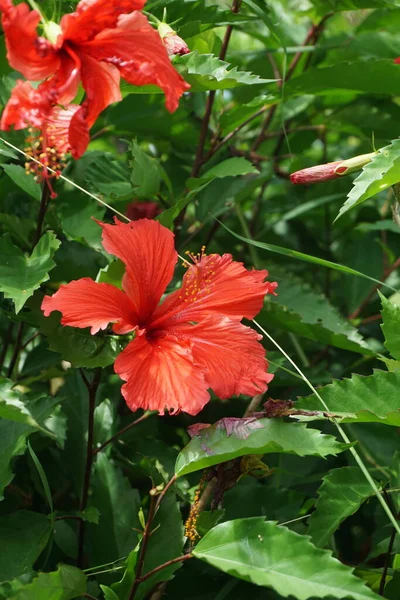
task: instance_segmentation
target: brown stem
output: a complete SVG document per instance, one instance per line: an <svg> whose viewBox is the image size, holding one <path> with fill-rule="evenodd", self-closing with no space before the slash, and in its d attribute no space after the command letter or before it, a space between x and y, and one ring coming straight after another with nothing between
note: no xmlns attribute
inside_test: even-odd
<svg viewBox="0 0 400 600"><path fill-rule="evenodd" d="M156 498L154 495L150 495L150 506L148 516L143 534L142 542L140 548L139 556L135 573L135 578L129 595L128 600L133 600L137 590L141 582L141 577L143 569L145 556L147 548L151 533L152 525L155 513L156 503Z"/></svg>
<svg viewBox="0 0 400 600"><path fill-rule="evenodd" d="M155 507L155 511L157 511L165 495L172 485L176 482L177 476L178 475L174 475L166 485L157 498L156 504Z"/></svg>
<svg viewBox="0 0 400 600"><path fill-rule="evenodd" d="M146 412L140 417L120 430L113 436L107 440L102 444L98 447L93 449L93 457L97 455L100 452L106 447L135 426L146 419L154 413L150 412Z"/></svg>
<svg viewBox="0 0 400 600"><path fill-rule="evenodd" d="M22 348L23 349L24 349L35 339L40 335L40 332L38 331L30 337L27 341L23 343Z"/></svg>
<svg viewBox="0 0 400 600"><path fill-rule="evenodd" d="M153 569L141 577L140 578L139 583L141 583L149 578L154 574L168 567L173 564L180 562L183 562L190 559L195 557L191 554L186 554L179 557L172 559Z"/></svg>
<svg viewBox="0 0 400 600"><path fill-rule="evenodd" d="M84 511L86 507L88 498L90 484L92 461L93 463L93 447L94 425L94 415L96 400L96 394L100 382L101 370L97 369L92 382L89 381L83 371L81 369L81 375L86 387L87 387L89 399L88 420L88 432L87 443L86 460L83 485L82 494L79 509L80 511ZM77 566L82 569L84 560L84 547L85 521L82 519L79 524L78 539L78 547Z"/></svg>
<svg viewBox="0 0 400 600"><path fill-rule="evenodd" d="M363 310L368 304L371 299L375 294L382 286L382 284L376 284L371 290L366 297L359 306L359 307L354 310L348 317L349 320L354 319L358 317ZM386 281L390 274L398 268L400 267L400 256L391 266L391 267L386 270L382 279L382 282Z"/></svg>
<svg viewBox="0 0 400 600"><path fill-rule="evenodd" d="M83 518L77 515L63 515L61 516L56 516L54 520L56 521L59 520L77 520L81 521L82 519Z"/></svg>
<svg viewBox="0 0 400 600"><path fill-rule="evenodd" d="M20 323L18 327L17 333L14 350L8 369L7 374L7 378L11 378L15 367L17 363L19 355L21 348L21 343L23 332L23 328L24 324Z"/></svg>
<svg viewBox="0 0 400 600"><path fill-rule="evenodd" d="M14 323L10 323L7 330L4 341L0 356L0 369L2 368L7 354L8 348L10 344L14 327Z"/></svg>
<svg viewBox="0 0 400 600"><path fill-rule="evenodd" d="M34 237L33 248L35 247L39 240L41 236L42 232L42 228L45 216L50 199L50 189L46 183L43 183L41 199L38 215L36 232Z"/></svg>

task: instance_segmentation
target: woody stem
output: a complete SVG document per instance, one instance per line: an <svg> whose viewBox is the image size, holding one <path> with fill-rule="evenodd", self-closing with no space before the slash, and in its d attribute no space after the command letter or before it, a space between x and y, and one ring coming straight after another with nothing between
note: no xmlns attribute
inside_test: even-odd
<svg viewBox="0 0 400 600"><path fill-rule="evenodd" d="M48 186L45 182L43 184L40 205L38 214L37 225L36 231L34 239L33 247L35 247L41 237L43 224L48 205L50 198L50 190Z"/></svg>

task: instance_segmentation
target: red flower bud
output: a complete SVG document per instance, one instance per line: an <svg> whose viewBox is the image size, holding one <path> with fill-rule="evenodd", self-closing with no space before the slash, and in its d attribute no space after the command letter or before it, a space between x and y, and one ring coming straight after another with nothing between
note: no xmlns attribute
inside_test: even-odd
<svg viewBox="0 0 400 600"><path fill-rule="evenodd" d="M337 161L315 166L298 171L290 175L290 179L293 184L310 184L322 182L339 178L357 171L370 162L376 153L374 152L367 154L361 155L342 161Z"/></svg>
<svg viewBox="0 0 400 600"><path fill-rule="evenodd" d="M167 51L168 55L183 55L189 53L190 51L185 41L177 35L175 31L171 27L165 23L160 23L158 29L160 36Z"/></svg>
<svg viewBox="0 0 400 600"><path fill-rule="evenodd" d="M154 219L161 211L160 207L154 202L141 202L136 199L131 203L127 206L126 215L131 221L135 221L141 219Z"/></svg>
<svg viewBox="0 0 400 600"><path fill-rule="evenodd" d="M394 59L393 62L396 64L400 64L400 57L398 57Z"/></svg>

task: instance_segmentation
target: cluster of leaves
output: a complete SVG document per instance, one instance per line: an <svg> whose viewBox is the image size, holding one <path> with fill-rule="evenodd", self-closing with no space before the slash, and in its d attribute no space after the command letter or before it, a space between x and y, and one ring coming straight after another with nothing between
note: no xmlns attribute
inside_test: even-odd
<svg viewBox="0 0 400 600"><path fill-rule="evenodd" d="M299 598L398 599L400 582L399 489L400 364L399 235L396 196L400 173L400 147L394 125L399 117L400 65L393 62L399 53L400 4L394 0L247 0L228 2L149 0L145 8L161 20L164 7L192 52L172 60L191 86L175 114L166 113L159 90L122 85L123 101L105 111L95 125L89 149L79 161L71 161L56 187L58 198L49 204L39 242L36 233L42 189L23 170L24 132L2 132L0 150L0 542L0 600L150 599ZM81 276L121 285L122 267L103 251L96 219L111 220L114 211L124 214L132 202L158 202L160 223L176 231L179 252L207 245L207 252L230 252L249 266L269 269L271 281L279 281L278 296L269 298L256 321L265 331L264 341L274 376L266 397L249 406L249 398L213 399L197 417L131 413L124 403L113 367L122 339L105 331L93 337L88 331L61 327L59 313L45 319L39 308L43 294ZM294 187L287 178L292 171L373 151L379 151L359 175L309 187ZM4 106L19 75L8 68L3 38L0 50L0 101ZM63 14L76 3L54 3ZM44 0L43 7L51 15L53 2ZM202 429L198 421L213 424Z"/></svg>

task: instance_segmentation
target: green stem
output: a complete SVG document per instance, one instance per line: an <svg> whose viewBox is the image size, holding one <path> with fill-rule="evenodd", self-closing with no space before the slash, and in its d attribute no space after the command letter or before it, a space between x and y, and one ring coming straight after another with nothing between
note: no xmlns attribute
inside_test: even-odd
<svg viewBox="0 0 400 600"><path fill-rule="evenodd" d="M400 526L385 500L358 453L353 446L349 446L349 450L374 492L384 511L387 515L396 532L400 534ZM305 382L324 407L327 412L331 412L329 408L321 396L301 370L296 364L277 342L264 329L264 328L253 319L254 323L260 330L276 347L292 365L301 376ZM352 443L344 430L335 418L331 418L339 432L343 440L347 445Z"/></svg>
<svg viewBox="0 0 400 600"><path fill-rule="evenodd" d="M311 365L298 339L293 333L289 332L289 337L294 347L295 351L296 351L303 366L303 367L307 368Z"/></svg>

